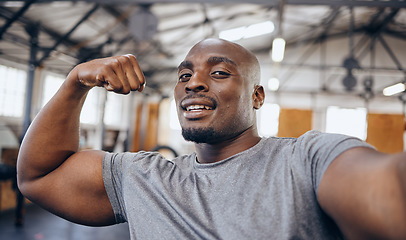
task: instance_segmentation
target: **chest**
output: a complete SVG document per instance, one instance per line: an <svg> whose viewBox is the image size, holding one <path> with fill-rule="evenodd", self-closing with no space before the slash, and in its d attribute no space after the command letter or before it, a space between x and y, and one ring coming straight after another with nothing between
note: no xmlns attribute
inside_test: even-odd
<svg viewBox="0 0 406 240"><path fill-rule="evenodd" d="M233 168L225 168L217 171L195 170L188 171L174 168L166 173L159 171L152 171L142 174L134 174L131 179L125 184L123 189L127 208L143 214L139 215L126 214L136 227L151 221L161 231L167 228L172 232L176 229L177 234L184 232L204 234L213 234L213 239L219 239L218 236L234 236L229 239L252 239L253 235L257 239L269 238L274 231L290 232L299 229L308 229L308 214L317 215L318 208L311 184L311 179L288 164L252 164L246 163ZM207 235L205 239L211 239Z"/></svg>

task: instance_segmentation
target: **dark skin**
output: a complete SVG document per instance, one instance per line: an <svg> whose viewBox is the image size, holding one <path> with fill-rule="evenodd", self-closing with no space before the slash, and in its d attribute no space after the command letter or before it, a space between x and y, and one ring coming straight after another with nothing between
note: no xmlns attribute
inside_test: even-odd
<svg viewBox="0 0 406 240"><path fill-rule="evenodd" d="M103 184L102 175L102 160L104 151L78 151L79 133L79 115L88 91L93 87L99 86L121 94L126 94L132 91L142 91L145 79L135 57L130 55L95 60L76 66L71 72L59 91L34 120L22 144L17 165L19 186L24 195L50 211L71 221L88 225L109 225L114 223L114 215ZM178 75L179 79L174 91L177 104L179 118L182 128L205 130L209 128L220 134L204 143L196 143L197 158L200 163L210 163L219 161L252 147L260 140L255 124L255 110L261 107L264 101L264 89L258 85L259 77L258 63L251 53L238 45L218 39L209 39L201 42L194 46L179 67ZM320 206L337 224L348 239L406 239L406 153L387 155L368 148L353 148L339 155L328 168L321 181L317 196Z"/></svg>
<svg viewBox="0 0 406 240"><path fill-rule="evenodd" d="M255 110L260 108L264 101L264 89L258 85L258 75L251 74L250 69L256 68L257 63L255 57L237 45L229 44L225 45L221 40L212 39L201 42L192 49L178 68L179 81L174 90L174 94L178 107L178 115L182 128L198 128L203 129L211 127L216 131L225 133L210 142L195 144L199 163L210 163L219 161L254 146L260 139L257 132L255 116ZM187 112L186 107L195 105L206 105L211 110L201 109ZM235 113L239 113L239 117L235 118ZM199 93L198 97L191 97ZM213 103L210 99L214 100L217 104Z"/></svg>

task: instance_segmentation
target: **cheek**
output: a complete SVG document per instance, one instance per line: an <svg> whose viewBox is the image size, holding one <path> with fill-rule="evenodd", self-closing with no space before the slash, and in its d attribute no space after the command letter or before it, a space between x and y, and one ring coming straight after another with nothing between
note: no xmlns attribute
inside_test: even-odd
<svg viewBox="0 0 406 240"><path fill-rule="evenodd" d="M233 86L231 86L226 89L221 89L217 90L218 95L223 101L223 102L228 109L232 108L236 108L240 110L248 107L248 105L252 105L251 95L246 93L246 92L233 88Z"/></svg>
<svg viewBox="0 0 406 240"><path fill-rule="evenodd" d="M181 98L182 94L183 90L182 92L182 87L178 84L176 84L174 88L174 97L176 102L179 102L177 101Z"/></svg>
<svg viewBox="0 0 406 240"><path fill-rule="evenodd" d="M239 97L238 101L239 101L238 111L239 111L241 115L245 116L245 118L250 119L251 119L251 114L256 111L254 111L252 98L250 94L241 94Z"/></svg>

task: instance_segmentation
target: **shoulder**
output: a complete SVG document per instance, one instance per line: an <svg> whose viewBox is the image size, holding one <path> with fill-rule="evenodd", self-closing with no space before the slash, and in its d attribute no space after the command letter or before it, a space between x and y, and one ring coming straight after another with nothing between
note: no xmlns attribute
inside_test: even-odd
<svg viewBox="0 0 406 240"><path fill-rule="evenodd" d="M350 136L341 134L329 133L325 133L315 130L311 130L297 138L287 137L275 137L263 138L261 142L263 142L261 149L263 151L270 152L274 151L278 152L285 151L302 155L301 157L305 157L303 154L307 156L311 156L318 153L324 152L329 153L332 151L342 152L350 148L355 147L371 147L370 145L363 141L355 137Z"/></svg>
<svg viewBox="0 0 406 240"><path fill-rule="evenodd" d="M123 169L131 167L136 166L143 168L162 168L167 166L178 165L184 165L189 163L191 158L193 158L194 154L180 156L172 160L167 159L159 153L157 152L140 151L135 153L134 152L114 153L105 153L103 160L104 164L103 165L105 168L115 166L115 168L123 168Z"/></svg>
<svg viewBox="0 0 406 240"><path fill-rule="evenodd" d="M334 151L340 153L351 148L356 147L372 147L362 140L358 138L351 136L341 134L331 133L325 133L318 131L312 130L304 134L297 139L297 144L306 152L311 153L322 152L324 151L329 152Z"/></svg>
<svg viewBox="0 0 406 240"><path fill-rule="evenodd" d="M347 139L355 139L360 140L356 138L351 136L341 134L331 133L327 133L316 130L311 130L301 135L298 139L298 141L302 142L315 141L322 141L320 140L328 141L332 141L337 140L339 141Z"/></svg>

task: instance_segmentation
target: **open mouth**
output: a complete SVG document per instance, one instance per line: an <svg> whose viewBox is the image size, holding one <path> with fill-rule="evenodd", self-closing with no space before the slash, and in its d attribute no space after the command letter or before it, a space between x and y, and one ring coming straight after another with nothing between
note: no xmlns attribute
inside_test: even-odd
<svg viewBox="0 0 406 240"><path fill-rule="evenodd" d="M209 110L213 110L213 108L209 106L203 105L190 105L186 107L186 111L194 111Z"/></svg>
<svg viewBox="0 0 406 240"><path fill-rule="evenodd" d="M180 104L180 107L183 111L183 116L187 119L192 120L196 120L206 118L206 117L211 115L216 108L217 104L216 100L204 95L197 95L199 96L193 95L195 96L188 96L183 99Z"/></svg>
<svg viewBox="0 0 406 240"><path fill-rule="evenodd" d="M216 108L217 104L216 100L210 97L203 95L199 94L201 95L193 95L195 96L190 95L186 97L181 101L180 106L183 110L188 111L196 111L209 110L213 110Z"/></svg>

